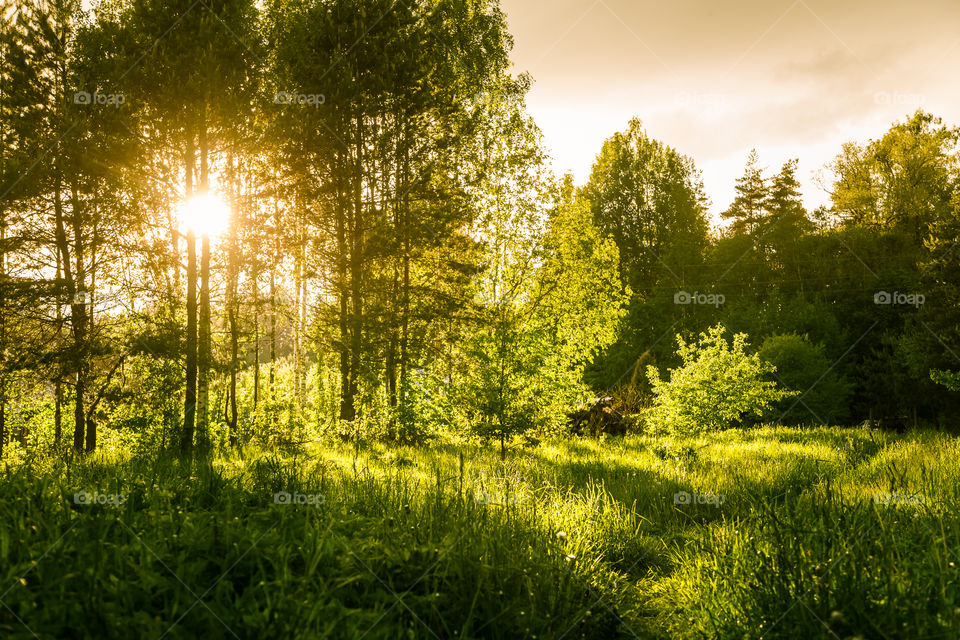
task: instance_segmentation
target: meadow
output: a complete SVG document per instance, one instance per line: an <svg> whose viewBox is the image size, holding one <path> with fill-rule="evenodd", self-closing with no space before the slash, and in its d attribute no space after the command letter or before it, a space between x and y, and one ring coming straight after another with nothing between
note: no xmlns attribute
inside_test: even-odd
<svg viewBox="0 0 960 640"><path fill-rule="evenodd" d="M571 439L510 451L504 461L496 448L452 440L421 447L320 442L288 455L249 448L203 459L139 457L111 447L70 463L54 456L6 464L0 485L0 637L9 638L800 638L948 638L960 635L960 515L957 510L958 444L952 436L922 430L903 434L854 429L766 427L679 438L641 436Z"/></svg>

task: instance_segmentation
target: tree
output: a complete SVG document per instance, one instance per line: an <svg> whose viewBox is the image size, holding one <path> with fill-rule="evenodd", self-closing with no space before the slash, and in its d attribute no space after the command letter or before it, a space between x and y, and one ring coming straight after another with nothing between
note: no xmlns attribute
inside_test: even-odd
<svg viewBox="0 0 960 640"><path fill-rule="evenodd" d="M668 146L647 136L639 119L633 117L625 131L617 134L605 141L584 191L590 202L595 224L602 234L612 236L619 249L625 283L639 294L664 279L682 278L685 268L696 262L707 242L706 202L700 177L691 160Z"/></svg>
<svg viewBox="0 0 960 640"><path fill-rule="evenodd" d="M79 451L94 451L97 441L97 392L95 386L97 373L113 366L116 358L103 342L96 316L97 292L117 254L105 241L124 223L124 169L130 158L120 114L122 102L108 84L116 59L91 52L104 41L99 32L85 22L77 0L52 0L21 6L17 19L5 36L10 62L10 78L18 96L15 102L7 102L7 117L15 117L14 154L25 162L2 196L19 210L18 233L20 241L29 238L33 253L26 271L34 276L33 290L54 310L50 333L32 355L45 364L56 361L52 374L56 389L56 440L60 433L61 383L69 380L73 385L74 448ZM68 344L61 342L61 329L68 324L71 338ZM108 108L102 98L113 100Z"/></svg>
<svg viewBox="0 0 960 640"><path fill-rule="evenodd" d="M729 208L722 213L722 217L732 221L732 229L735 234L751 236L763 235L761 227L764 220L769 196L769 187L767 181L763 175L763 170L759 165L759 159L755 149L750 152L743 175L737 181L735 187L735 197Z"/></svg>
<svg viewBox="0 0 960 640"><path fill-rule="evenodd" d="M538 372L544 367L548 347L547 334L529 318L535 303L533 284L537 281L540 252L547 229L546 211L550 204L551 186L543 170L545 157L539 143L539 132L532 120L525 116L516 102L494 102L490 120L501 125L483 131L488 143L478 161L483 164L479 187L476 191L478 217L472 234L483 239L485 269L475 278L475 306L471 337L464 350L467 357L461 364L458 378L463 380L460 393L476 434L500 440L501 456L505 455L506 439L540 425Z"/></svg>
<svg viewBox="0 0 960 640"><path fill-rule="evenodd" d="M559 192L552 195L556 203L545 220L537 209L537 200L524 206L498 192L497 203L514 202L514 208L494 207L486 235L492 240L490 247L491 270L484 274L479 283L480 305L474 336L468 343L469 368L465 376L464 394L467 410L474 415L474 433L499 440L503 457L507 438L534 429L553 435L561 431L569 408L588 395L582 378L585 367L600 350L614 341L629 293L620 282L618 249L612 239L601 237L589 218L589 203L575 191L571 176L566 176ZM531 193L522 187L513 194ZM518 176L517 167L507 169Z"/></svg>
<svg viewBox="0 0 960 640"><path fill-rule="evenodd" d="M704 251L709 244L706 216L707 203L699 173L691 160L660 141L651 139L643 130L639 119L633 118L626 129L605 141L582 193L590 205L594 223L601 236L610 236L619 248L621 281L632 291L628 313L617 341L597 357L588 374L592 385L606 390L637 369L638 358L653 349L656 355L666 355L661 337L671 331L680 322L693 324L693 319L674 303L674 294L688 286L694 291L702 280Z"/></svg>
<svg viewBox="0 0 960 640"><path fill-rule="evenodd" d="M766 214L759 232L765 239L775 262L775 268L784 273L792 266L794 270L790 275L799 276L799 246L801 238L812 231L812 226L802 202L799 182L796 177L797 160L793 159L784 163L779 173L772 178L765 204Z"/></svg>
<svg viewBox="0 0 960 640"><path fill-rule="evenodd" d="M923 242L931 225L944 216L949 209L957 174L956 150L960 137L960 128L944 126L942 120L919 110L907 121L894 124L883 137L863 145L848 143L830 166L836 177L831 196L835 211L850 223L876 229L902 231L910 235L918 246Z"/></svg>

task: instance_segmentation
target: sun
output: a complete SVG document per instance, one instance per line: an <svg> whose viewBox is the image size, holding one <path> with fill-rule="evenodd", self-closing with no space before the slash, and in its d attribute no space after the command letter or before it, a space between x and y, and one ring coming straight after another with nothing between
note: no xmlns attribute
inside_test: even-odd
<svg viewBox="0 0 960 640"><path fill-rule="evenodd" d="M216 237L223 233L228 227L230 222L230 210L227 204L213 194L207 193L194 196L181 205L178 217L181 227L194 231L198 236Z"/></svg>

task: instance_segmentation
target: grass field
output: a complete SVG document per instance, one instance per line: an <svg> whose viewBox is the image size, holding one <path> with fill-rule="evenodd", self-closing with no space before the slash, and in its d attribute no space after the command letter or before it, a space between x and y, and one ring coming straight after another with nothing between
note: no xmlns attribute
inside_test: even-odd
<svg viewBox="0 0 960 640"><path fill-rule="evenodd" d="M511 452L503 463L496 450L450 443L420 448L318 445L300 456L251 451L191 464L106 453L67 466L51 458L4 470L0 489L0 638L761 638L960 638L960 515L957 508L960 451L955 438L923 431L904 435L839 429L770 428L673 440L634 437L571 441Z"/></svg>

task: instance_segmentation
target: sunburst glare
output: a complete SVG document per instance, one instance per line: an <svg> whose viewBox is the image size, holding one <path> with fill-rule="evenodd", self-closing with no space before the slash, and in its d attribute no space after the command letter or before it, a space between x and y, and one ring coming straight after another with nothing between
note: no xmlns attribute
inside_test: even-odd
<svg viewBox="0 0 960 640"><path fill-rule="evenodd" d="M229 225L230 219L230 208L222 199L211 193L202 193L192 197L181 206L178 216L182 230L193 230L198 236L216 237L223 233Z"/></svg>

